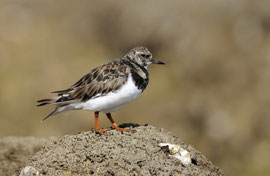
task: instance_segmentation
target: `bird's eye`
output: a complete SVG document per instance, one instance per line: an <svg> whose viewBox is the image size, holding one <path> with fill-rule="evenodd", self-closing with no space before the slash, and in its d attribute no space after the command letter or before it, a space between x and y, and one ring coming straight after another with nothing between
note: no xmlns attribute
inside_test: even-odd
<svg viewBox="0 0 270 176"><path fill-rule="evenodd" d="M141 54L141 56L145 58L149 58L151 56L147 54Z"/></svg>

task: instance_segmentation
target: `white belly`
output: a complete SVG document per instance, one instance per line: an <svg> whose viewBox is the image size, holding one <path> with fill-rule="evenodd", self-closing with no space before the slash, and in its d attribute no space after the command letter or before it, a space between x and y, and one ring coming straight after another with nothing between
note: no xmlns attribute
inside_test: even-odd
<svg viewBox="0 0 270 176"><path fill-rule="evenodd" d="M135 86L134 80L133 82L131 75L129 75L127 82L118 90L114 92L111 92L103 96L92 98L89 100L85 102L81 103L75 103L71 105L76 109L84 109L93 111L97 111L101 112L108 113L118 110L129 103L137 98L143 92Z"/></svg>

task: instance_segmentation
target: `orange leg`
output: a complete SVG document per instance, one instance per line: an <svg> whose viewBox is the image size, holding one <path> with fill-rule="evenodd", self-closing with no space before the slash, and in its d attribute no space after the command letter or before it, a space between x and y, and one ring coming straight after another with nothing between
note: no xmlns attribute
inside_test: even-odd
<svg viewBox="0 0 270 176"><path fill-rule="evenodd" d="M114 128L118 131L124 131L131 132L132 130L127 129L118 127L118 126L114 121L110 113L108 113L106 114L108 118L112 124Z"/></svg>
<svg viewBox="0 0 270 176"><path fill-rule="evenodd" d="M99 112L95 112L95 131L100 134L103 134L107 131L109 131L109 129L100 129L99 124Z"/></svg>

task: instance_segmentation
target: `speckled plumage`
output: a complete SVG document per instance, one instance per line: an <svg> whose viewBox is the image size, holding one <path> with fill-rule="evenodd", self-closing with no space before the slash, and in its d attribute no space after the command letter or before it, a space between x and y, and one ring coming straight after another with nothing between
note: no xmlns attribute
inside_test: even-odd
<svg viewBox="0 0 270 176"><path fill-rule="evenodd" d="M107 63L95 68L85 75L68 89L51 92L57 94L57 96L50 99L38 100L38 106L44 106L42 105L52 104L56 105L55 110L44 119L44 120L51 116L64 111L76 109L83 109L92 110L92 111L109 113L122 107L138 97L143 90L147 87L149 80L149 74L147 68L150 63L163 64L165 63L152 59L152 55L148 49L144 47L136 47L128 52L123 58L114 59ZM98 108L92 104L90 103L97 103ZM108 106L107 100L112 103Z"/></svg>

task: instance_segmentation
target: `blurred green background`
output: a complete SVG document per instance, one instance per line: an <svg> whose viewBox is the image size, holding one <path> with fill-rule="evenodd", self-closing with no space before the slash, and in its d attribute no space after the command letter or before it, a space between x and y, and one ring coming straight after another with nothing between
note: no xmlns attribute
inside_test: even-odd
<svg viewBox="0 0 270 176"><path fill-rule="evenodd" d="M53 109L52 107L36 108L36 100L52 96L49 92L66 88L70 86L91 69L108 61L113 58L121 57L133 47L142 45L148 47L155 58L167 63L166 66L150 65L150 83L148 87L138 100L112 115L118 124L129 122L143 124L149 124L169 130L186 142L194 146L224 171L225 175L249 176L254 175L270 175L270 169L270 128L270 109L270 0L206 0L202 1L188 0L163 1L159 0L137 1L89 1L85 0L75 1L60 0L56 1L50 0L0 0L0 110L1 114L0 123L0 137L13 135L18 136L61 136L67 134L74 134L94 127L94 120L93 113L85 111L72 111L54 116L43 123L39 121ZM103 127L111 126L103 114L100 122Z"/></svg>

